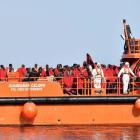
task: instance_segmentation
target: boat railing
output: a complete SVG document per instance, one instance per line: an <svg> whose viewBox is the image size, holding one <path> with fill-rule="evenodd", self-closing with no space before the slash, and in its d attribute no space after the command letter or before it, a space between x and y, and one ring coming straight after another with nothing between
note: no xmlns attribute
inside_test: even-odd
<svg viewBox="0 0 140 140"><path fill-rule="evenodd" d="M55 82L58 82L60 85L62 90L65 95L69 94L70 95L74 95L93 96L114 96L123 95L123 83L122 78L112 77L105 77L101 79L101 83L96 83L95 79L92 77L73 77L70 79L71 77L57 77L49 76L47 77L17 77L5 78L1 78L1 79L0 83L22 83L27 82L25 83L40 82L46 83L51 82L51 83ZM137 79L131 77L129 82L128 89L128 94L126 95L140 95L140 77L137 77ZM96 85L95 87L95 84L98 84L98 86Z"/></svg>
<svg viewBox="0 0 140 140"><path fill-rule="evenodd" d="M127 41L126 39L126 44L128 48L128 54L140 53L140 39L128 39Z"/></svg>

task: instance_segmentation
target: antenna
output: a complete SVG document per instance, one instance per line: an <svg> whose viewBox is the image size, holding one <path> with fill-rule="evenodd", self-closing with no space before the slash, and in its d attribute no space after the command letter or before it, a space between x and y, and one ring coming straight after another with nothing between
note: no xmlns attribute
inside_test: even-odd
<svg viewBox="0 0 140 140"><path fill-rule="evenodd" d="M123 40L125 40L125 39L124 35L120 35Z"/></svg>

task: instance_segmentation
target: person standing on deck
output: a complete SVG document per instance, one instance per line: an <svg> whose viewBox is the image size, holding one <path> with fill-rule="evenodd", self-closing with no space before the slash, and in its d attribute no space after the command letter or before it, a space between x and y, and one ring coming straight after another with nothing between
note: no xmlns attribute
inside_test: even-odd
<svg viewBox="0 0 140 140"><path fill-rule="evenodd" d="M39 77L40 75L40 73L38 72L36 72L35 68L32 68L32 71L30 73L29 78L30 76L30 81L36 81L38 79L34 77ZM32 77L34 78L31 78Z"/></svg>
<svg viewBox="0 0 140 140"><path fill-rule="evenodd" d="M46 72L43 68L42 70L42 67L39 67L38 72L40 73L40 77L46 77Z"/></svg>
<svg viewBox="0 0 140 140"><path fill-rule="evenodd" d="M97 63L97 65L95 69L93 69L92 73L94 80L94 87L97 88L101 88L101 79L104 78L104 74L102 69L101 68L101 64L99 63Z"/></svg>
<svg viewBox="0 0 140 140"><path fill-rule="evenodd" d="M126 61L125 65L120 71L118 75L118 77L119 79L121 75L123 72L123 79L122 77L123 83L123 94L127 94L128 92L129 76L129 74L133 75L136 79L136 76L135 75L129 67L129 63L127 62Z"/></svg>
<svg viewBox="0 0 140 140"><path fill-rule="evenodd" d="M50 76L49 73L49 65L47 63L46 68L46 76Z"/></svg>
<svg viewBox="0 0 140 140"><path fill-rule="evenodd" d="M35 71L38 72L38 64L35 64L34 67Z"/></svg>
<svg viewBox="0 0 140 140"><path fill-rule="evenodd" d="M59 76L62 77L63 77L63 71L62 64L59 64Z"/></svg>
<svg viewBox="0 0 140 140"><path fill-rule="evenodd" d="M57 64L57 68L54 69L54 73L55 77L59 77L60 75L60 71L59 73L60 68L59 64Z"/></svg>
<svg viewBox="0 0 140 140"><path fill-rule="evenodd" d="M25 69L25 65L23 63L21 68L18 68L17 72L19 72L19 77L24 77L24 74L28 71ZM22 79L21 78L21 80L22 80Z"/></svg>
<svg viewBox="0 0 140 140"><path fill-rule="evenodd" d="M0 70L0 81L5 81L4 76L5 69L3 65L0 66L1 67Z"/></svg>
<svg viewBox="0 0 140 140"><path fill-rule="evenodd" d="M81 73L82 73L83 77L88 77L87 66L86 62L84 60L83 65L80 69Z"/></svg>
<svg viewBox="0 0 140 140"><path fill-rule="evenodd" d="M72 93L75 93L73 89L72 90L74 76L72 69L69 67L68 66L66 73L66 74L63 80L64 80L64 89L65 91L64 92L70 95L75 95Z"/></svg>
<svg viewBox="0 0 140 140"><path fill-rule="evenodd" d="M115 80L113 77L113 72L112 65L109 64L108 67L107 71L106 69L106 73L107 87L107 93L113 93L113 84Z"/></svg>
<svg viewBox="0 0 140 140"><path fill-rule="evenodd" d="M7 76L9 72L13 72L16 71L13 67L13 65L11 64L9 64L9 69L8 67Z"/></svg>

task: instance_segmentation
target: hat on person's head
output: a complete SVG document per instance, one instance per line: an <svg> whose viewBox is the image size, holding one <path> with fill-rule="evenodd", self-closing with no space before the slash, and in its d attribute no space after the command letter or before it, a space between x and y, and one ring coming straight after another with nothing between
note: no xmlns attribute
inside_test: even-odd
<svg viewBox="0 0 140 140"><path fill-rule="evenodd" d="M101 68L101 64L99 63L97 63L97 67L100 68Z"/></svg>
<svg viewBox="0 0 140 140"><path fill-rule="evenodd" d="M128 67L129 67L129 62L125 62L125 66Z"/></svg>

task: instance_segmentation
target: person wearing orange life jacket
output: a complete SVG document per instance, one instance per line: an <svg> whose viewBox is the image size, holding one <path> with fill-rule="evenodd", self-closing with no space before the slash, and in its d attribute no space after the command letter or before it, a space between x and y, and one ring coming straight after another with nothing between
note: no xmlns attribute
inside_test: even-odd
<svg viewBox="0 0 140 140"><path fill-rule="evenodd" d="M121 75L123 72L123 79L122 77L123 83L123 94L127 94L129 81L129 74L133 75L136 79L136 76L135 75L129 67L129 63L127 62L126 61L125 65L120 71L118 75L118 77L119 79Z"/></svg>
<svg viewBox="0 0 140 140"><path fill-rule="evenodd" d="M94 87L97 88L101 88L101 79L104 78L104 73L102 69L101 68L101 64L99 63L97 63L97 67L94 69L93 69L92 73L94 80Z"/></svg>

